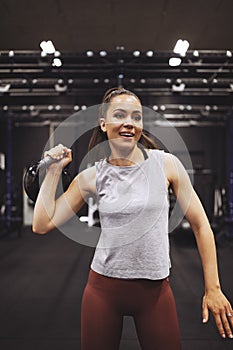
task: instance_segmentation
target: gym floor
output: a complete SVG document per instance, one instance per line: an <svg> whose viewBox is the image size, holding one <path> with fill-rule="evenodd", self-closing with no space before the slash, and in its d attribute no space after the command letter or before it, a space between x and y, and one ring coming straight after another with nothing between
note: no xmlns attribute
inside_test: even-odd
<svg viewBox="0 0 233 350"><path fill-rule="evenodd" d="M0 245L0 349L9 350L54 350L80 350L80 310L82 294L86 283L90 262L95 249L78 244L57 231L53 231L43 236L32 234L30 227L24 227L20 238L14 233L1 238ZM203 283L201 266L199 256L191 232L177 232L170 237L172 266L170 281L175 296L179 318L182 338L183 350L202 350L210 348L214 350L233 349L233 340L228 339L222 340L217 333L213 318L204 326L201 321L201 300L203 292ZM233 280L232 276L233 256L233 244L231 240L220 237L217 247L222 288L233 304ZM133 322L130 317L125 317L120 350L140 350Z"/></svg>

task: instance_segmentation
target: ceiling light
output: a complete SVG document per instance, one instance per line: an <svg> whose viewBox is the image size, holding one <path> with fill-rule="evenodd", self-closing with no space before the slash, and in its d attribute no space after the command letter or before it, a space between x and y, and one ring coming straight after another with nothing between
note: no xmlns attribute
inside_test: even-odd
<svg viewBox="0 0 233 350"><path fill-rule="evenodd" d="M228 57L232 57L232 52L229 50L226 51L226 56Z"/></svg>
<svg viewBox="0 0 233 350"><path fill-rule="evenodd" d="M47 40L49 41L42 41L40 44L40 46L42 50L43 51L48 54L54 54L55 52L56 51L54 46L51 40Z"/></svg>
<svg viewBox="0 0 233 350"><path fill-rule="evenodd" d="M68 79L68 83L71 84L73 83L73 79Z"/></svg>
<svg viewBox="0 0 233 350"><path fill-rule="evenodd" d="M62 54L58 51L55 51L54 54L55 57L58 57Z"/></svg>
<svg viewBox="0 0 233 350"><path fill-rule="evenodd" d="M51 105L49 105L48 108L48 110L51 110L49 111L53 110L53 106Z"/></svg>
<svg viewBox="0 0 233 350"><path fill-rule="evenodd" d="M38 80L37 79L33 79L32 82L34 84L36 84Z"/></svg>
<svg viewBox="0 0 233 350"><path fill-rule="evenodd" d="M163 112L164 111L166 110L166 106L162 105L161 104L160 108Z"/></svg>
<svg viewBox="0 0 233 350"><path fill-rule="evenodd" d="M213 80L214 85L215 84L219 82L218 81L215 77Z"/></svg>
<svg viewBox="0 0 233 350"><path fill-rule="evenodd" d="M202 80L204 84L207 84L208 80L207 82L207 79L203 78L205 79Z"/></svg>
<svg viewBox="0 0 233 350"><path fill-rule="evenodd" d="M86 110L87 108L87 106L86 105L82 105L81 108L82 110Z"/></svg>
<svg viewBox="0 0 233 350"><path fill-rule="evenodd" d="M124 75L123 74L119 74L118 77L119 79L123 79L124 77Z"/></svg>
<svg viewBox="0 0 233 350"><path fill-rule="evenodd" d="M41 51L41 57L46 57L47 55L48 54L44 51Z"/></svg>
<svg viewBox="0 0 233 350"><path fill-rule="evenodd" d="M137 81L133 78L131 78L130 81L130 83L135 83Z"/></svg>
<svg viewBox="0 0 233 350"><path fill-rule="evenodd" d="M107 52L105 50L101 50L99 53L100 56L103 57L107 56Z"/></svg>
<svg viewBox="0 0 233 350"><path fill-rule="evenodd" d="M140 82L143 84L147 83L145 82L147 81L143 78L139 80L141 81Z"/></svg>
<svg viewBox="0 0 233 350"><path fill-rule="evenodd" d="M169 78L167 78L166 81L166 83L170 84L171 83L171 79Z"/></svg>
<svg viewBox="0 0 233 350"><path fill-rule="evenodd" d="M174 46L173 52L182 55L180 56L185 56L185 55L187 51L189 46L189 42L186 40L179 39L176 43L175 48Z"/></svg>
<svg viewBox="0 0 233 350"><path fill-rule="evenodd" d="M192 106L190 105L189 104L186 108L188 109L186 110L190 110L188 111L192 110Z"/></svg>
<svg viewBox="0 0 233 350"><path fill-rule="evenodd" d="M185 84L183 83L177 85L175 84L173 84L172 87L172 91L175 92L183 92L185 88Z"/></svg>
<svg viewBox="0 0 233 350"><path fill-rule="evenodd" d="M55 84L55 86L54 86L56 91L59 92L63 92L67 91L67 85L61 84Z"/></svg>
<svg viewBox="0 0 233 350"><path fill-rule="evenodd" d="M157 111L158 110L158 106L156 105L154 105L153 108L153 110Z"/></svg>
<svg viewBox="0 0 233 350"><path fill-rule="evenodd" d="M150 51L147 51L146 56L149 57L153 57L154 52L152 50L148 50Z"/></svg>
<svg viewBox="0 0 233 350"><path fill-rule="evenodd" d="M14 51L12 50L10 50L8 54L10 56L8 57L13 57L14 55Z"/></svg>
<svg viewBox="0 0 233 350"><path fill-rule="evenodd" d="M11 86L11 84L1 84L0 87L0 91L1 93L5 93L8 92Z"/></svg>
<svg viewBox="0 0 233 350"><path fill-rule="evenodd" d="M140 55L140 51L139 50L135 50L133 53L133 54L135 57L139 57Z"/></svg>
<svg viewBox="0 0 233 350"><path fill-rule="evenodd" d="M52 64L52 66L59 67L63 66L62 65L62 61L58 58L54 58Z"/></svg>
<svg viewBox="0 0 233 350"><path fill-rule="evenodd" d="M106 83L106 84L110 82L110 81L107 77L105 80L104 78L104 83Z"/></svg>
<svg viewBox="0 0 233 350"><path fill-rule="evenodd" d="M95 84L99 83L99 79L98 78L94 78L96 79L93 79L93 81Z"/></svg>
<svg viewBox="0 0 233 350"><path fill-rule="evenodd" d="M178 66L180 65L182 60L180 60L182 59L177 57L173 57L169 59L169 65L173 67Z"/></svg>
<svg viewBox="0 0 233 350"><path fill-rule="evenodd" d="M26 111L27 110L27 106L25 105L23 105L22 108L23 111Z"/></svg>
<svg viewBox="0 0 233 350"><path fill-rule="evenodd" d="M197 57L199 56L199 54L198 50L194 50L193 53L194 56Z"/></svg>
<svg viewBox="0 0 233 350"><path fill-rule="evenodd" d="M86 52L86 55L89 57L93 57L94 53L93 51L89 50Z"/></svg>
<svg viewBox="0 0 233 350"><path fill-rule="evenodd" d="M4 107L3 105L3 110L6 111L8 110L8 106L6 104Z"/></svg>
<svg viewBox="0 0 233 350"><path fill-rule="evenodd" d="M79 106L77 105L75 105L74 108L75 111L79 110Z"/></svg>
<svg viewBox="0 0 233 350"><path fill-rule="evenodd" d="M58 112L61 108L61 106L60 105L56 105L55 108Z"/></svg>

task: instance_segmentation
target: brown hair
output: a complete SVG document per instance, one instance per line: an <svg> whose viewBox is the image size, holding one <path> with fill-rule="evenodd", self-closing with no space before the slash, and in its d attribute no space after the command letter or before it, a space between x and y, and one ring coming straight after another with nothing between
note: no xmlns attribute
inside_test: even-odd
<svg viewBox="0 0 233 350"><path fill-rule="evenodd" d="M88 149L89 151L93 148L98 145L98 154L100 158L104 158L109 156L111 151L108 142L103 142L108 140L106 133L104 133L99 125L94 128L89 144ZM133 96L141 103L141 102L137 95L132 92L121 87L117 88L112 88L106 91L105 95L103 97L102 102L99 109L99 118L105 118L110 103L112 99L116 96L123 95L123 94ZM150 133L145 130L143 130L140 138L138 142L140 147L140 145L146 148L151 149L157 149L156 142L152 138ZM99 146L102 144L102 147Z"/></svg>

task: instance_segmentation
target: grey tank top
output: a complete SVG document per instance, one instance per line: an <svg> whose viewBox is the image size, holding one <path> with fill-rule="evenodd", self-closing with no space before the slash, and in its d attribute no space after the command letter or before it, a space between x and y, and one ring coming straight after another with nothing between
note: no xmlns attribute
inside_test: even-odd
<svg viewBox="0 0 233 350"><path fill-rule="evenodd" d="M159 150L150 150L148 158L142 162L131 166L114 166L108 163L106 159L102 160L96 164L96 173L97 201L100 218L101 228L101 234L95 252L91 266L91 269L102 275L118 278L133 279L142 278L156 280L166 278L169 274L170 263L169 252L168 223L168 213L169 207L168 194L164 169L164 152Z"/></svg>

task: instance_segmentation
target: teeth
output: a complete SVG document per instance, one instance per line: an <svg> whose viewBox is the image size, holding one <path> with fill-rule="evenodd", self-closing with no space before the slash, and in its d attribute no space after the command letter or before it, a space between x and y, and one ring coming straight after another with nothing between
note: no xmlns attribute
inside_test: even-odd
<svg viewBox="0 0 233 350"><path fill-rule="evenodd" d="M120 133L121 136L123 136L131 137L135 134L127 133Z"/></svg>

